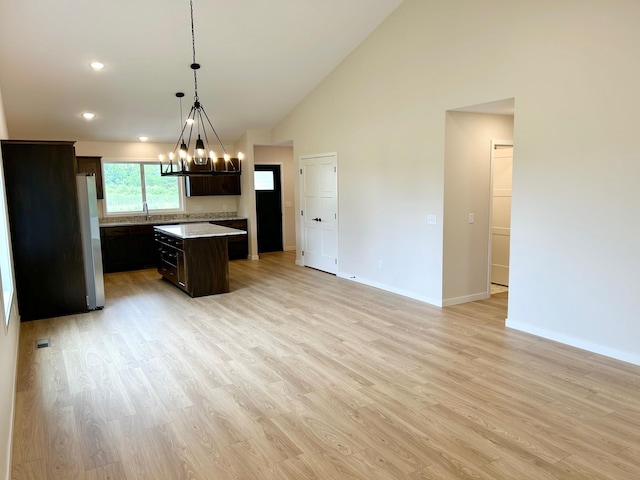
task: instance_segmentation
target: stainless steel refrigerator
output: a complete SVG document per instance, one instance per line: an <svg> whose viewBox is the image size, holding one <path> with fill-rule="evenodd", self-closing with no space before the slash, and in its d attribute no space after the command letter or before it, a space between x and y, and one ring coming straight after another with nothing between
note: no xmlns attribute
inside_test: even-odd
<svg viewBox="0 0 640 480"><path fill-rule="evenodd" d="M100 235L96 188L95 174L78 174L76 178L82 241L82 245L84 261L85 280L87 295L87 304L89 311L103 308L105 304L104 283Z"/></svg>

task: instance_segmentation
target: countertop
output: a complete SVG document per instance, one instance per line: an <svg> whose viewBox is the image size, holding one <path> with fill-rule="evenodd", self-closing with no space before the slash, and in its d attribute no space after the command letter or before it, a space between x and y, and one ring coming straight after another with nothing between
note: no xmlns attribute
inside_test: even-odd
<svg viewBox="0 0 640 480"><path fill-rule="evenodd" d="M121 221L106 221L102 218L99 225L101 227L110 227L131 226L144 225L159 226L171 224L196 223L235 220L245 220L246 218L237 216L218 218L175 218L158 218L161 217L153 215L148 221L144 216L134 216Z"/></svg>
<svg viewBox="0 0 640 480"><path fill-rule="evenodd" d="M183 223L185 224L171 225L163 225L155 226L154 229L166 234L182 239L188 239L223 236L238 235L246 234L246 231L222 226L209 223Z"/></svg>

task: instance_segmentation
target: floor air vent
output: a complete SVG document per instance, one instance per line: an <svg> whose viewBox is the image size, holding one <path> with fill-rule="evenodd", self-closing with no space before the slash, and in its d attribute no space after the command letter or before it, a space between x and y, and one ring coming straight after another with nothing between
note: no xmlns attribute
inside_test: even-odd
<svg viewBox="0 0 640 480"><path fill-rule="evenodd" d="M46 348L50 346L50 342L49 339L40 339L36 341L36 349Z"/></svg>

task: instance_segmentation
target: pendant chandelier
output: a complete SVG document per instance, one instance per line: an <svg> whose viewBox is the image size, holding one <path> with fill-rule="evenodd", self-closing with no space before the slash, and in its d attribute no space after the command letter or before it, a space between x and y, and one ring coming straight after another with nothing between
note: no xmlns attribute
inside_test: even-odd
<svg viewBox="0 0 640 480"><path fill-rule="evenodd" d="M201 65L196 62L194 21L193 8L193 0L190 0L190 10L192 45L192 63L189 67L193 70L194 82L194 101L186 120L182 120L182 98L185 93L179 92L175 94L180 100L181 120L181 131L174 150L166 156L160 155L161 176L221 175L239 175L241 170L241 161L245 157L239 152L237 158L232 158L227 151L204 108L199 99L198 91L197 72ZM223 152L223 156L219 158L211 147L209 141L215 139Z"/></svg>

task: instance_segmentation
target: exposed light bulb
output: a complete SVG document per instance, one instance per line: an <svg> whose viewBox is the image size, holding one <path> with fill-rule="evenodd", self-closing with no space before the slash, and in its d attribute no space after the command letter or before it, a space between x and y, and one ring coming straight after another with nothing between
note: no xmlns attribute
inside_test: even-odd
<svg viewBox="0 0 640 480"><path fill-rule="evenodd" d="M189 125L192 125L194 123L194 119L190 118L188 118L185 123Z"/></svg>
<svg viewBox="0 0 640 480"><path fill-rule="evenodd" d="M213 162L217 161L217 158L215 152L211 150L209 153L209 157Z"/></svg>
<svg viewBox="0 0 640 480"><path fill-rule="evenodd" d="M239 152L238 155L238 159L240 160L244 160L245 157L243 153L241 152Z"/></svg>
<svg viewBox="0 0 640 480"><path fill-rule="evenodd" d="M231 158L229 154L227 153L224 154L224 159L226 162L230 161L230 157Z"/></svg>
<svg viewBox="0 0 640 480"><path fill-rule="evenodd" d="M168 156L171 161L174 159L174 152L170 152Z"/></svg>

